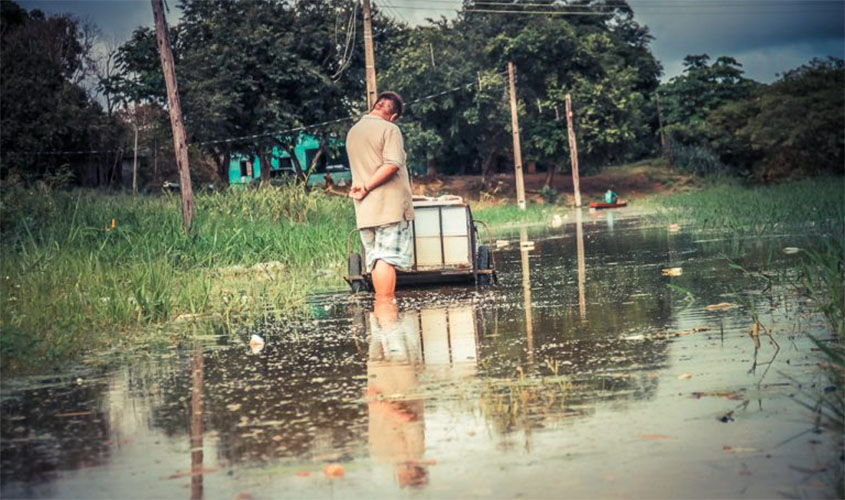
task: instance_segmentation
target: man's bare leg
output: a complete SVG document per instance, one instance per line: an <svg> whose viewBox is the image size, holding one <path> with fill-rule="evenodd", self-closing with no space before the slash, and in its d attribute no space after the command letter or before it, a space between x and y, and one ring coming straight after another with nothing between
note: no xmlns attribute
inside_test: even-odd
<svg viewBox="0 0 845 500"><path fill-rule="evenodd" d="M372 274L372 279L376 297L389 298L393 298L395 294L396 276L395 268L381 259L376 261Z"/></svg>

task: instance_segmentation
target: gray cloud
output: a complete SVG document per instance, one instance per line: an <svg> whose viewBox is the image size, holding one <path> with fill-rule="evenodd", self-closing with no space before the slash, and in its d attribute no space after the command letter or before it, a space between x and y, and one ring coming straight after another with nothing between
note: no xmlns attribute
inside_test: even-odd
<svg viewBox="0 0 845 500"><path fill-rule="evenodd" d="M100 30L105 39L113 38L119 41L127 40L135 29L141 26L153 27L153 18L150 0L23 0L18 3L28 10L37 8L49 14L56 13L70 13L83 20L93 22ZM171 9L167 16L169 23L174 23L178 21L179 12L176 6L176 0L165 1Z"/></svg>
<svg viewBox="0 0 845 500"><path fill-rule="evenodd" d="M629 0L638 21L649 27L655 39L652 43L653 54L663 63L665 71L664 80L676 75L682 70L681 62L686 55L706 53L714 57L725 55L733 56L743 64L747 76L763 82L773 81L777 74L805 63L814 57L845 56L845 1L835 0L651 0ZM137 26L153 26L149 0L22 0L21 5L29 9L38 7L46 12L70 12L99 26L104 36L121 41L127 39ZM426 18L454 17L456 8L460 8L461 0L455 0L453 5L443 2L431 3L420 0L383 0L383 11L413 24L424 24ZM171 23L178 21L177 0L169 0L171 11L168 18Z"/></svg>
<svg viewBox="0 0 845 500"><path fill-rule="evenodd" d="M648 26L655 38L652 45L655 55L664 63L665 79L680 73L682 60L686 55L706 53L714 57L725 55L733 56L743 64L749 77L762 81L772 81L777 74L805 63L814 57L843 56L845 39L845 2L783 2L783 6L771 7L772 1L755 7L753 1L715 8L681 9L662 13L650 6L649 0L630 0L638 21ZM644 5L638 13L638 3ZM805 8L799 3L808 3Z"/></svg>

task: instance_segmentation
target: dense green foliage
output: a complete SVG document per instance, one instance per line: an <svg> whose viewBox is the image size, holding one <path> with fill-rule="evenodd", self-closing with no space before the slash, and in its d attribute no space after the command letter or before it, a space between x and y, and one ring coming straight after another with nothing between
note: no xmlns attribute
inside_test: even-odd
<svg viewBox="0 0 845 500"><path fill-rule="evenodd" d="M709 115L707 119L707 133L713 148L724 162L738 168L747 168L757 178L766 180L806 174L843 173L845 168L845 67L841 59L830 59L825 61L817 60L784 74L782 78L770 85L760 87L750 98L728 103Z"/></svg>
<svg viewBox="0 0 845 500"><path fill-rule="evenodd" d="M363 111L363 40L352 35L360 21L360 12L352 0L326 0L292 3L262 0L239 3L222 0L182 0L182 21L171 29L182 104L190 142L205 142L279 131L347 116L356 111ZM139 27L117 53L119 71L104 84L119 100L163 105L166 95L153 30ZM289 150L295 145L297 133L282 133L202 146L201 150L215 160L220 181L228 182L227 153L233 150L255 153L265 162L274 145ZM391 37L396 30L395 22L376 13L374 17L374 36L377 43ZM315 131L329 133L339 131L335 128Z"/></svg>
<svg viewBox="0 0 845 500"><path fill-rule="evenodd" d="M539 8L536 3L520 0L489 12L468 0L454 20L433 20L422 26L408 27L374 7L373 16L379 88L397 90L409 101L403 125L412 166L427 165L429 173L492 173L512 160L507 62L516 63L517 93L524 164L550 169L565 169L570 155L565 122L565 96L572 95L581 170L637 160L657 152L658 118L656 97L659 93L670 160L678 170L699 174L740 174L766 180L795 175L841 172L845 163L845 106L843 60L813 61L767 86L744 77L741 63L732 57L686 56L684 73L657 87L662 68L651 52L649 29L636 23L627 2L580 1L577 11L592 10L591 15L506 15ZM354 117L364 111L364 69L360 6L354 0L318 0L311 2L181 0L182 19L169 29L196 178L226 184L231 152L253 153L266 165L273 147L292 150L300 127L340 119L307 131L326 138L342 136ZM128 126L141 127L142 181L156 183L173 171L162 73L153 29L139 27L128 41L108 53L109 71L97 71L98 89L109 110L106 114L79 84L91 70L91 37L78 20L68 15L48 17L4 0L2 4L2 151L3 166L40 179L56 165L79 163L63 157L34 157L25 153L55 150L129 150ZM108 183L120 183L116 157L98 161L113 164ZM575 7L551 2L542 9L559 14ZM95 184L101 184L105 176L98 165Z"/></svg>
<svg viewBox="0 0 845 500"><path fill-rule="evenodd" d="M680 170L700 174L741 174L763 180L843 172L845 167L845 99L842 90L845 85L845 72L842 59L816 60L786 73L777 81L769 85L758 84L743 77L740 63L731 58L721 57L708 66L708 55L687 56L685 72L661 87L665 131L668 137L670 155L674 166Z"/></svg>
<svg viewBox="0 0 845 500"><path fill-rule="evenodd" d="M69 15L46 15L38 10L26 11L13 2L3 0L0 4L0 50L3 62L0 66L0 170L4 177L12 171L28 178L41 178L63 163L69 157L35 156L31 153L47 151L90 150L113 149L119 141L124 131L119 121L104 113L99 105L90 99L81 83L87 73L92 41L78 20Z"/></svg>
<svg viewBox="0 0 845 500"><path fill-rule="evenodd" d="M579 151L584 169L639 158L654 150L655 113L651 97L662 69L647 47L651 39L647 29L634 21L632 12L625 2L617 2L601 16L512 16L475 12L469 2L454 21L441 21L406 31L391 57L383 63L382 82L410 98L461 87L460 91L409 105L407 124L411 156L427 160L430 168L447 173L488 171L500 156L510 156L510 118L506 70L508 61L513 61L517 69L521 137L524 158L552 167L568 164L569 149L564 118L566 93L571 93L578 127ZM535 8L517 3L504 9L516 11Z"/></svg>

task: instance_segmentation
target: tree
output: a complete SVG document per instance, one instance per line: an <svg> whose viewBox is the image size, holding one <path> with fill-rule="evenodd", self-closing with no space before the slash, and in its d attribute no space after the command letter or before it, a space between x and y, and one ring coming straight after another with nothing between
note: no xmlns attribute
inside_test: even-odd
<svg viewBox="0 0 845 500"><path fill-rule="evenodd" d="M105 115L98 103L92 101L81 86L91 46L90 38L80 27L79 21L70 15L46 15L38 10L26 11L10 0L0 3L0 51L3 55L3 63L0 67L0 166L3 177L13 170L26 178L40 178L57 166L68 163L79 156L34 156L33 153L84 150L116 150L126 131L119 122Z"/></svg>
<svg viewBox="0 0 845 500"><path fill-rule="evenodd" d="M832 173L843 174L845 169L845 97L842 92L845 81L845 66L842 59L830 58L826 60L814 59L809 63L786 73L772 85L760 86L752 96L729 103L711 113L706 120L709 141L724 162L740 170L749 170L757 179L766 180L811 174Z"/></svg>
<svg viewBox="0 0 845 500"><path fill-rule="evenodd" d="M740 101L751 95L759 84L743 76L742 65L732 57L719 57L711 65L709 55L688 55L684 60L684 72L659 88L664 112L665 130L672 140L688 145L701 145L706 139L706 118L713 111L729 103Z"/></svg>
<svg viewBox="0 0 845 500"><path fill-rule="evenodd" d="M405 35L382 75L391 88L412 97L465 85L461 90L409 106L408 118L424 140L409 138L411 152L429 163L438 162L446 172L471 170L489 173L500 155L510 155L510 121L507 91L502 73L509 60L516 62L522 141L526 156L552 167L568 158L568 142L561 118L565 93L574 94L586 164L598 164L641 156L653 150L651 137L656 127L648 96L656 87L661 68L648 49L650 38L647 29L634 23L630 9L623 1L595 16L549 16L519 15L518 10L537 10L536 2L517 2L499 9L516 12L512 15L477 12L475 2L466 2L456 21L436 20L428 26L415 28ZM570 8L551 3L547 10L566 10ZM592 7L593 2L585 2L579 10Z"/></svg>
<svg viewBox="0 0 845 500"><path fill-rule="evenodd" d="M191 142L200 144L202 151L214 157L220 182L228 182L228 156L231 150L246 151L261 158L263 176L269 176L269 164L274 147L292 152L298 138L298 132L274 133L341 117L361 108L359 99L363 94L363 58L360 50L353 50L352 26L347 22L348 42L334 44L341 37L338 19L361 19L353 0L323 0L290 4L269 0L257 0L239 4L224 0L185 0L180 4L183 12L181 23L171 28L186 124ZM149 30L139 28L120 50L119 61L121 72L112 84L127 100L163 104L163 81L156 61L153 36ZM377 13L373 15L376 41L384 40L397 26ZM309 166L296 165L302 179ZM232 141L217 141L238 137L248 138ZM323 135L329 129L311 131Z"/></svg>

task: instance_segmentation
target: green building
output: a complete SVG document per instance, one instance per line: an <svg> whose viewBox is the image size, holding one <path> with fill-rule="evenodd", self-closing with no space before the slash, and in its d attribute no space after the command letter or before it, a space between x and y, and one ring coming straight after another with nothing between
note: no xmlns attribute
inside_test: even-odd
<svg viewBox="0 0 845 500"><path fill-rule="evenodd" d="M320 158L312 174L308 180L308 185L323 185L326 181L326 174L330 175L333 182L340 185L347 185L351 183L351 175L348 159L343 141L339 139L331 139L327 150ZM247 185L260 178L260 161L257 155L240 152L231 152L229 168L229 179L230 185ZM307 170L320 148L320 139L303 132L299 134L294 152L302 168ZM270 160L271 167L270 178L295 177L294 164L288 152L274 146Z"/></svg>

